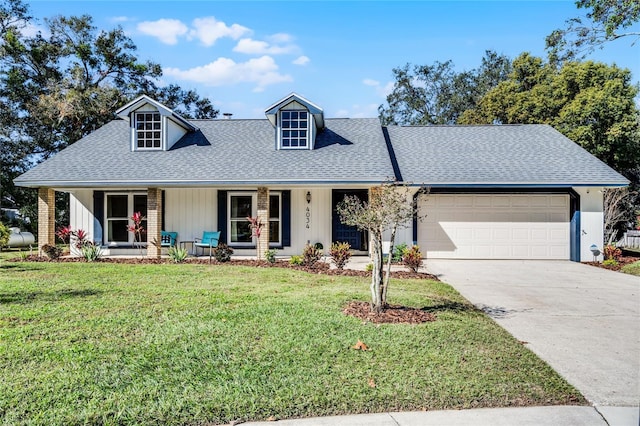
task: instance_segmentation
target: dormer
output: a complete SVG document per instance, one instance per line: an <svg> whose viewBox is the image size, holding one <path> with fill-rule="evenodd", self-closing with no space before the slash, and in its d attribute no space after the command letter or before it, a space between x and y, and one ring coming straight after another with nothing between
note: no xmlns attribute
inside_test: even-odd
<svg viewBox="0 0 640 426"><path fill-rule="evenodd" d="M323 110L319 107L298 94L293 93L269 107L265 112L268 119L276 130L276 149L283 150L305 149L310 150L314 148L316 135L324 128L324 121Z"/></svg>
<svg viewBox="0 0 640 426"><path fill-rule="evenodd" d="M117 116L129 122L131 131L130 146L132 151L167 151L188 132L198 130L192 124L169 108L145 95L142 95L116 111Z"/></svg>

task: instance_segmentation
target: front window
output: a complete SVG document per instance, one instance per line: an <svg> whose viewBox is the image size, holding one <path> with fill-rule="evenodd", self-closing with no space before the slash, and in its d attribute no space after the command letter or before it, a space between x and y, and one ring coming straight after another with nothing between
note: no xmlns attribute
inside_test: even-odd
<svg viewBox="0 0 640 426"><path fill-rule="evenodd" d="M135 114L135 123L137 144L137 148L148 149L157 149L161 148L161 137L162 133L161 128L161 115L156 112L140 112Z"/></svg>
<svg viewBox="0 0 640 426"><path fill-rule="evenodd" d="M229 231L229 245L250 245L255 244L247 217L253 217L257 216L257 193L233 193L229 194L229 219L228 223ZM278 246L281 242L281 197L280 193L269 193L269 223L264 225L269 227L269 243L273 246Z"/></svg>
<svg viewBox="0 0 640 426"><path fill-rule="evenodd" d="M106 210L105 219L106 227L106 243L110 245L127 244L134 244L134 235L128 231L128 226L133 224L131 218L134 212L139 212L146 217L147 213L147 198L146 194L119 193L117 194L106 194ZM147 238L146 231L141 234L141 242L146 242ZM141 223L146 230L147 227L147 221L145 220Z"/></svg>
<svg viewBox="0 0 640 426"><path fill-rule="evenodd" d="M309 124L307 111L295 111L283 110L281 113L281 146L284 148L308 148L308 130Z"/></svg>

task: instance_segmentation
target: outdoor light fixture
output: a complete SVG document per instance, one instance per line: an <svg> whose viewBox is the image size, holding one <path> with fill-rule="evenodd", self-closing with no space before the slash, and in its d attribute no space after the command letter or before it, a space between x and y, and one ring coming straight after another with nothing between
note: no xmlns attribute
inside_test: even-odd
<svg viewBox="0 0 640 426"><path fill-rule="evenodd" d="M306 199L307 203L310 203L311 201L311 194L309 190L306 195Z"/></svg>
<svg viewBox="0 0 640 426"><path fill-rule="evenodd" d="M590 246L590 250L592 253L594 257L594 262L597 261L597 258L601 253L597 246L594 244Z"/></svg>

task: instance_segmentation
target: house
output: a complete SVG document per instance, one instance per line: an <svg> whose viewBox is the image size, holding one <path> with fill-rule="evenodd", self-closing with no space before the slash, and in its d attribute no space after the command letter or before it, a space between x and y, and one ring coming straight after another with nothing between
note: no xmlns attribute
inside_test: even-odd
<svg viewBox="0 0 640 426"><path fill-rule="evenodd" d="M260 247L274 247L283 255L299 254L306 243L322 243L326 250L333 241L348 241L357 253L368 253L367 235L340 222L334 208L347 194L367 199L370 190L390 179L405 181L415 188L413 200L426 220L416 220L398 235L397 242L419 243L428 258L567 259L592 260L591 245L603 246L603 188L625 186L629 181L548 125L434 126L381 126L378 119L326 119L321 107L294 93L266 108L265 119L187 120L149 97L142 96L115 112L119 117L15 179L17 185L39 189L39 246L54 241L54 191L70 192L70 227L85 230L111 254L127 253L134 241L127 229L132 214L138 210L146 216L147 241L159 241L161 229L178 232L178 241L191 241L204 231L221 230L221 241L235 248L235 254L255 255L256 240L251 235L246 216L259 216L267 225L261 235ZM147 256L160 256L158 246L147 244ZM430 187L428 195L419 189Z"/></svg>

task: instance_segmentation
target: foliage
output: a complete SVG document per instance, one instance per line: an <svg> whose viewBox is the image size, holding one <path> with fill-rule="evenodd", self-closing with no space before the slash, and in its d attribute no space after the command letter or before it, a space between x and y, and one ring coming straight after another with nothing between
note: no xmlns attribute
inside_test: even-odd
<svg viewBox="0 0 640 426"><path fill-rule="evenodd" d="M618 260L622 254L622 251L614 245L605 245L603 252L603 256L605 260Z"/></svg>
<svg viewBox="0 0 640 426"><path fill-rule="evenodd" d="M395 263L399 263L403 260L402 259L404 253L408 247L409 246L405 243L400 243L394 247L392 258L392 262Z"/></svg>
<svg viewBox="0 0 640 426"><path fill-rule="evenodd" d="M71 226L69 226L59 227L55 234L59 239L62 243L68 244L73 234L73 232Z"/></svg>
<svg viewBox="0 0 640 426"><path fill-rule="evenodd" d="M383 325L379 327L342 314L345 301L367 298L367 278L327 276L286 269L229 266L81 263L8 264L0 259L0 266L18 266L0 271L2 358L0 389L3 424L10 425L189 425L229 424L239 419L250 421L356 413L448 409L513 405L580 404L585 400L568 383L526 347L444 283L427 280L394 280L398 304L428 309L437 314L438 320L427 325ZM351 348L358 339L368 344L370 351L355 351ZM368 378L374 378L377 388L367 386ZM304 404L291 395L304 395ZM371 368L388 359L383 368Z"/></svg>
<svg viewBox="0 0 640 426"><path fill-rule="evenodd" d="M188 256L188 251L186 248L173 246L168 248L168 255L173 262L176 263L181 263L185 261L185 260Z"/></svg>
<svg viewBox="0 0 640 426"><path fill-rule="evenodd" d="M92 262L98 259L102 256L102 251L101 247L93 242L89 241L84 244L81 249L81 253L83 258L88 262Z"/></svg>
<svg viewBox="0 0 640 426"><path fill-rule="evenodd" d="M387 306L387 291L389 284L391 264L391 256L387 262L386 274L384 274L384 268L382 248L382 240L384 231L390 231L390 252L393 252L397 228L410 226L414 217L419 218L416 206L411 201L411 193L408 184L400 184L396 182L385 182L379 187L371 190L368 203L354 196L346 196L336 207L341 221L346 224L368 232L372 243L371 252L373 266L370 290L372 299L371 306L373 312L381 312Z"/></svg>
<svg viewBox="0 0 640 426"><path fill-rule="evenodd" d="M606 43L625 37L633 38L632 47L640 38L640 32L627 30L640 20L640 3L636 0L576 0L577 8L587 10L586 16L573 18L566 21L566 28L554 30L546 39L546 46L550 57L555 61L561 61L581 59L598 48L602 49Z"/></svg>
<svg viewBox="0 0 640 426"><path fill-rule="evenodd" d="M7 246L10 236L10 232L8 228L1 222L0 223L0 249L6 246Z"/></svg>
<svg viewBox="0 0 640 426"><path fill-rule="evenodd" d="M138 245L137 246L142 254L142 234L146 233L146 229L143 225L143 221L147 218L140 213L142 212L134 212L130 219L133 223L127 226L128 232L132 233L134 237L134 246Z"/></svg>
<svg viewBox="0 0 640 426"><path fill-rule="evenodd" d="M14 187L13 179L21 173L113 119L115 110L141 94L146 94L187 117L213 118L218 114L209 100L175 85L160 86L162 70L158 63L138 59L135 45L121 27L99 32L90 16L57 16L44 20L42 31L32 36L25 29L36 24L24 0L0 0L0 111L0 170L0 188L21 207L36 206L35 190ZM63 222L68 221L68 210L61 203L69 197L61 194L56 197Z"/></svg>
<svg viewBox="0 0 640 426"><path fill-rule="evenodd" d="M351 245L347 242L336 242L331 245L329 253L330 256L337 269L342 270L348 262L351 257Z"/></svg>
<svg viewBox="0 0 640 426"><path fill-rule="evenodd" d="M640 276L640 261L638 261L631 264L628 264L622 267L621 270L622 272L633 275Z"/></svg>
<svg viewBox="0 0 640 426"><path fill-rule="evenodd" d="M620 234L624 232L632 226L635 220L635 207L632 203L637 192L631 191L626 188L609 188L605 189L603 194L604 210L604 240L606 244L613 244Z"/></svg>
<svg viewBox="0 0 640 426"><path fill-rule="evenodd" d="M506 78L511 70L511 62L509 58L492 51L486 51L479 68L468 71L456 72L452 61L440 62L436 61L433 65L415 65L407 64L403 67L393 68L394 82L393 92L386 97L386 105L381 105L378 110L381 121L385 124L419 125L438 124L454 124L465 110L474 108L484 94Z"/></svg>
<svg viewBox="0 0 640 426"><path fill-rule="evenodd" d="M406 249L403 254L402 259L403 264L412 272L417 273L419 268L422 264L422 260L423 256L418 245L413 245Z"/></svg>
<svg viewBox="0 0 640 426"><path fill-rule="evenodd" d="M303 264L303 260L301 256L297 255L292 255L289 261L290 265L297 266L299 266Z"/></svg>
<svg viewBox="0 0 640 426"><path fill-rule="evenodd" d="M219 243L218 246L213 249L213 256L217 261L222 263L230 261L234 250L225 243Z"/></svg>
<svg viewBox="0 0 640 426"><path fill-rule="evenodd" d="M612 258L608 258L610 259L606 259L602 262L603 266L610 267L617 267L619 264L620 263L616 260Z"/></svg>
<svg viewBox="0 0 640 426"><path fill-rule="evenodd" d="M368 263L365 267L365 271L370 272L372 272L374 267L373 263Z"/></svg>
<svg viewBox="0 0 640 426"><path fill-rule="evenodd" d="M322 255L322 251L315 246L317 245L306 244L303 249L302 256L302 265L309 267L314 267L319 260L321 259Z"/></svg>
<svg viewBox="0 0 640 426"><path fill-rule="evenodd" d="M257 217L246 217L250 224L250 228L252 232L252 237L256 238L257 259L261 259L260 242L261 231L265 224Z"/></svg>
<svg viewBox="0 0 640 426"><path fill-rule="evenodd" d="M41 247L41 248L44 253L51 259L58 259L62 254L63 250L55 245L46 244Z"/></svg>
<svg viewBox="0 0 640 426"><path fill-rule="evenodd" d="M275 249L269 249L265 251L264 255L265 259L268 263L273 264L276 262L276 258L277 250Z"/></svg>

